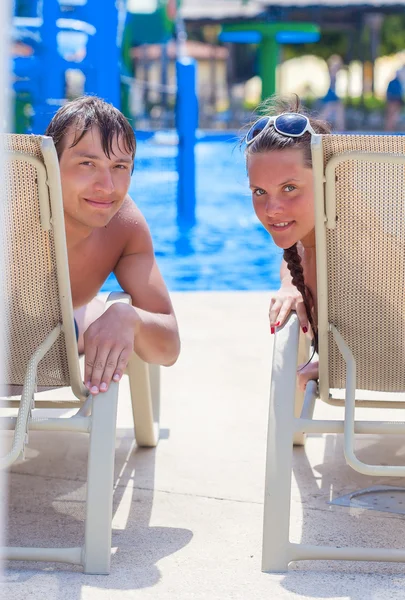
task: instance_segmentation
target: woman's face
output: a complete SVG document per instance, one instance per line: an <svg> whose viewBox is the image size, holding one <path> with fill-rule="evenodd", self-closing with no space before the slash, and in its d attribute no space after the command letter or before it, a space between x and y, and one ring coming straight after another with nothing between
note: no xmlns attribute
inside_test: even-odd
<svg viewBox="0 0 405 600"><path fill-rule="evenodd" d="M313 177L312 168L305 166L303 151L298 149L284 149L248 155L247 166L254 209L259 220L272 237L276 245L284 249L291 247L299 240L307 247L315 245L314 222L315 224L314 211Z"/></svg>

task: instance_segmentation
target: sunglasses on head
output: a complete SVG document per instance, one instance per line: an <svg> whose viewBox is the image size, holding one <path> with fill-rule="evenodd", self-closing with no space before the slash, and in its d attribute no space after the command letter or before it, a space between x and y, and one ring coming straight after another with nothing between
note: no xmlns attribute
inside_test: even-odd
<svg viewBox="0 0 405 600"><path fill-rule="evenodd" d="M247 133L245 138L245 142L248 147L253 141L272 125L276 132L287 137L301 137L307 132L314 135L316 134L312 127L307 116L297 113L285 113L275 116L265 116L258 119L251 127Z"/></svg>

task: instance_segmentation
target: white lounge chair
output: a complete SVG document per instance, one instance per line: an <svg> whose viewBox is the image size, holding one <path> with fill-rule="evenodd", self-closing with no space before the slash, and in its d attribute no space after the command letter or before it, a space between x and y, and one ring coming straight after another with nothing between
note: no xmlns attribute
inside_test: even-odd
<svg viewBox="0 0 405 600"><path fill-rule="evenodd" d="M356 401L356 390L403 393L405 389L405 136L337 135L313 136L312 145L315 192L318 311L320 376L319 389L313 380L307 385L305 399L296 394L296 372L300 331L295 313L276 335L272 369L265 492L262 570L275 572L287 570L289 562L306 559L341 560L405 561L405 550L392 549L331 547L291 543L289 537L291 475L293 454L293 441L303 444L305 433L343 433L346 462L358 472L369 475L405 477L405 466L368 465L360 461L354 451L354 434L385 433L405 434L405 423L355 421L355 406L405 408L405 402L391 399ZM312 420L314 405L318 395L323 402L344 406L344 421ZM330 389L345 388L345 401L331 400Z"/></svg>
<svg viewBox="0 0 405 600"><path fill-rule="evenodd" d="M2 418L1 429L15 429L11 450L0 459L0 467L7 468L23 454L28 432L32 430L80 431L90 433L89 443L85 539L83 547L65 548L4 548L0 551L5 559L65 562L82 565L86 573L108 574L110 565L113 477L115 449L116 417L119 385L113 382L106 393L92 397L82 383L74 324L65 235L61 187L57 155L51 138L23 135L5 135L1 139L8 157L4 175L1 180L1 235L4 259L1 298L2 311L0 328L4 358L2 405L18 407L17 418ZM128 367L136 438L138 446L155 446L158 440L159 396L159 366L146 364L133 354ZM78 408L72 418L51 418L31 417L37 385L55 388L55 401L37 402L36 407ZM73 393L71 401L58 400L58 387L70 386ZM117 301L131 302L126 294L112 294L106 304ZM17 393L18 397L10 400L10 395Z"/></svg>

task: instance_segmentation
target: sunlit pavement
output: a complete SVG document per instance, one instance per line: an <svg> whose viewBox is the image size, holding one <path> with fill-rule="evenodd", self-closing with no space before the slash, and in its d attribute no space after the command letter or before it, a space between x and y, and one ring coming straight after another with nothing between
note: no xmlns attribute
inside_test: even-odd
<svg viewBox="0 0 405 600"><path fill-rule="evenodd" d="M289 574L265 574L260 571L265 448L272 343L267 318L269 293L226 292L222 293L173 293L183 343L181 357L174 367L162 370L162 402L161 437L157 450L138 450L134 443L127 381L123 381L119 407L115 479L112 564L110 576L88 576L70 565L8 562L1 596L7 600L38 599L100 600L140 598L165 600L234 599L245 600L315 598L366 600L405 598L405 565L340 562L306 562L291 564ZM329 505L329 500L376 483L401 486L401 480L371 479L353 472L344 464L341 435L309 436L305 447L294 450L291 539L322 544L402 547L405 539L404 516ZM85 434L33 432L26 461L14 467L10 476L9 544L77 546L82 542L83 533L87 440ZM365 436L357 447L363 461L405 464L404 445L398 436L382 447L380 436ZM325 405L318 414L339 418L340 411Z"/></svg>

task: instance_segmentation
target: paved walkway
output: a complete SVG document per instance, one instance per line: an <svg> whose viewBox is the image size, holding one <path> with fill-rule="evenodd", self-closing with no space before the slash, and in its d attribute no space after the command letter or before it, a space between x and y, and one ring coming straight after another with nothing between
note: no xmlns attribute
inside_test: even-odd
<svg viewBox="0 0 405 600"><path fill-rule="evenodd" d="M268 293L178 293L173 295L184 345L178 364L162 373L162 434L157 450L137 450L134 444L127 382L123 383L119 407L113 525L114 554L110 576L85 576L75 566L8 562L2 592L6 600L128 600L134 598L142 600L245 600L317 598L363 600L403 599L405 595L405 565L305 562L292 565L289 574L269 575L260 572L263 484L271 351L271 340L267 321ZM9 479L10 496L9 543L77 545L83 534L86 461L86 435L35 432L31 435L27 461L14 467ZM291 538L314 543L404 545L405 523L402 515L330 506L329 499L371 485L369 478L353 473L343 462L341 436L313 436L308 437L306 447L294 450ZM400 438L385 446L386 457L377 445L379 436L366 436L358 446L364 460L404 462L405 447ZM339 417L338 409L325 407L330 418ZM372 482L398 484L397 480Z"/></svg>

